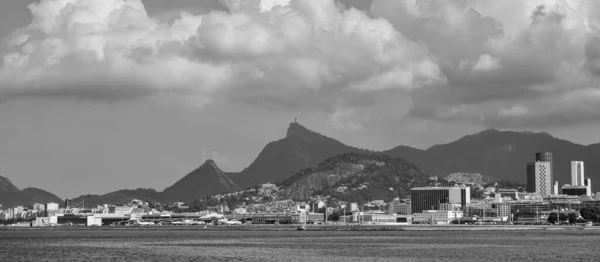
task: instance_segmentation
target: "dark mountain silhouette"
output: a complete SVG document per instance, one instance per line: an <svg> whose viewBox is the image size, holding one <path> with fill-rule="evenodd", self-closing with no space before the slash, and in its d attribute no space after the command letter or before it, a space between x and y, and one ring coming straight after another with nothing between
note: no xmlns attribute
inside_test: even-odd
<svg viewBox="0 0 600 262"><path fill-rule="evenodd" d="M0 194L7 193L11 193L19 191L19 189L7 178L0 176ZM1 199L0 201L1 203Z"/></svg>
<svg viewBox="0 0 600 262"><path fill-rule="evenodd" d="M479 173L499 179L525 182L526 174L526 163L535 161L535 152L553 152L554 178L561 185L570 183L570 161L575 160L585 161L585 170L586 176L592 178L592 184L596 189L600 184L596 170L600 170L600 165L595 161L600 155L600 145L584 146L553 137L547 133L518 132L489 129L473 135L469 135L448 144L437 145L425 150L421 150L402 146L383 152L388 155L407 159L433 175L444 177L455 172Z"/></svg>
<svg viewBox="0 0 600 262"><path fill-rule="evenodd" d="M368 153L371 151L348 146L336 140L312 131L297 123L294 122L289 124L286 137L277 141L267 144L250 166L239 173L232 176L237 185L243 188L257 184L267 182L275 182L283 180L291 176L300 170L305 168L314 166L328 158L341 154L348 153Z"/></svg>
<svg viewBox="0 0 600 262"><path fill-rule="evenodd" d="M595 192L600 185L600 161L600 143L586 146L553 137L547 133L518 132L489 129L476 134L469 135L450 143L434 146L425 150L404 146L400 146L380 153L394 158L399 157L413 163L430 175L445 177L453 173L479 173L485 176L505 180L525 182L526 163L533 161L535 152L552 152L554 157L554 178L562 185L570 182L570 160L585 160L585 175L591 179ZM215 194L233 192L261 183L283 181L303 169L315 166L329 158L346 153L373 154L378 152L348 146L336 140L307 129L298 123L291 123L288 128L286 137L266 145L251 165L239 173L226 173L220 170L213 161L208 161L162 192L138 190L123 190L100 196L89 196L85 203L110 203L119 204L127 202L134 198L150 202L156 200L166 203L176 201L189 201ZM0 192L15 192L16 187L6 179L0 179Z"/></svg>
<svg viewBox="0 0 600 262"><path fill-rule="evenodd" d="M134 190L120 190L106 194L102 195L83 195L73 199L69 199L69 206L74 207L83 208L81 207L91 208L95 207L99 205L107 204L112 205L121 205L129 203L134 199L141 200L145 202L154 203L161 202L161 193L153 189L148 189L141 188Z"/></svg>
<svg viewBox="0 0 600 262"><path fill-rule="evenodd" d="M44 204L46 203L53 202L61 204L62 200L55 195L46 191L36 188L26 188L22 190L18 190L18 188L12 184L10 180L4 177L0 176L0 203L4 209L5 208L20 206L28 206L36 203L40 203Z"/></svg>
<svg viewBox="0 0 600 262"><path fill-rule="evenodd" d="M240 188L232 179L229 174L222 171L213 160L207 160L203 165L196 169L174 184L163 191L162 196L163 201L167 202L182 201L192 201L201 197L240 190Z"/></svg>

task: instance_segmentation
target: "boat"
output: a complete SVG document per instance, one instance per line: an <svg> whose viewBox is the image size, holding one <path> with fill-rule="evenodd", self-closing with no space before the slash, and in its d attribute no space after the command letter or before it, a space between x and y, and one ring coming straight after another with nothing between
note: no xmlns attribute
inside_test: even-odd
<svg viewBox="0 0 600 262"><path fill-rule="evenodd" d="M301 225L297 227L297 230L300 231L306 230L306 229L305 225Z"/></svg>

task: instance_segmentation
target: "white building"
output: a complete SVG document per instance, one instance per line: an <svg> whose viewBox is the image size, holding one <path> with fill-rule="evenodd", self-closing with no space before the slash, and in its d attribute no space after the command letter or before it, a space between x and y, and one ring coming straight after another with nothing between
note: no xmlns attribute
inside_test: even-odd
<svg viewBox="0 0 600 262"><path fill-rule="evenodd" d="M51 210L58 210L59 208L59 204L57 203L50 202L52 203L47 203L46 206L46 210L50 211Z"/></svg>
<svg viewBox="0 0 600 262"><path fill-rule="evenodd" d="M584 162L582 161L571 161L571 185L574 186L584 186Z"/></svg>
<svg viewBox="0 0 600 262"><path fill-rule="evenodd" d="M429 224L450 224L454 220L459 219L463 217L463 211L452 211L430 210L425 210L421 213L413 213L413 222L417 222Z"/></svg>
<svg viewBox="0 0 600 262"><path fill-rule="evenodd" d="M552 181L552 162L536 162L532 163L527 163L527 191L531 193L538 193L541 197L545 197L552 194L552 188L553 190Z"/></svg>
<svg viewBox="0 0 600 262"><path fill-rule="evenodd" d="M592 196L591 181L590 177L589 179L588 177L586 180L585 178L585 182L584 184L586 188L586 195L588 196Z"/></svg>

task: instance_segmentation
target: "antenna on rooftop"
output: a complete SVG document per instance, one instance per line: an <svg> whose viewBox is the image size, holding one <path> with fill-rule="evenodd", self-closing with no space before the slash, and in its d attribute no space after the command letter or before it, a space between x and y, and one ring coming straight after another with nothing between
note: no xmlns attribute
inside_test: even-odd
<svg viewBox="0 0 600 262"><path fill-rule="evenodd" d="M294 118L294 122L297 123L297 118Z"/></svg>

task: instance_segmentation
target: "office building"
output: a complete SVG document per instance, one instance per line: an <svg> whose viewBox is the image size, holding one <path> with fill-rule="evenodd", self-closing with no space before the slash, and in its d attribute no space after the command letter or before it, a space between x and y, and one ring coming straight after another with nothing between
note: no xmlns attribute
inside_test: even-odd
<svg viewBox="0 0 600 262"><path fill-rule="evenodd" d="M584 185L586 188L586 195L588 196L592 196L591 181L591 180L592 179L588 178L584 180Z"/></svg>
<svg viewBox="0 0 600 262"><path fill-rule="evenodd" d="M554 180L553 173L553 156L551 152L537 152L535 155L535 162L545 162L550 163L550 169L549 174L550 182L552 185Z"/></svg>
<svg viewBox="0 0 600 262"><path fill-rule="evenodd" d="M555 195L559 195L559 188L558 181L555 181L555 183L553 189L553 194Z"/></svg>
<svg viewBox="0 0 600 262"><path fill-rule="evenodd" d="M543 197L547 196L552 194L552 184L551 173L552 173L551 169L552 167L551 162L537 162L533 163L527 163L527 191L531 193L536 193Z"/></svg>
<svg viewBox="0 0 600 262"><path fill-rule="evenodd" d="M388 205L388 214L393 215L391 214L396 214L409 215L412 213L411 210L410 202L399 202L393 201L395 202L389 202Z"/></svg>
<svg viewBox="0 0 600 262"><path fill-rule="evenodd" d="M417 187L411 189L411 213L420 213L426 210L434 210L439 209L440 204L453 203L460 204L461 208L464 210L469 202L470 204L470 187Z"/></svg>
<svg viewBox="0 0 600 262"><path fill-rule="evenodd" d="M574 186L583 186L585 182L584 181L584 162L582 161L571 161L571 185Z"/></svg>
<svg viewBox="0 0 600 262"><path fill-rule="evenodd" d="M562 187L562 194L569 196L583 196L587 195L587 191L588 191L586 186L577 186L569 185L565 185L563 186Z"/></svg>

